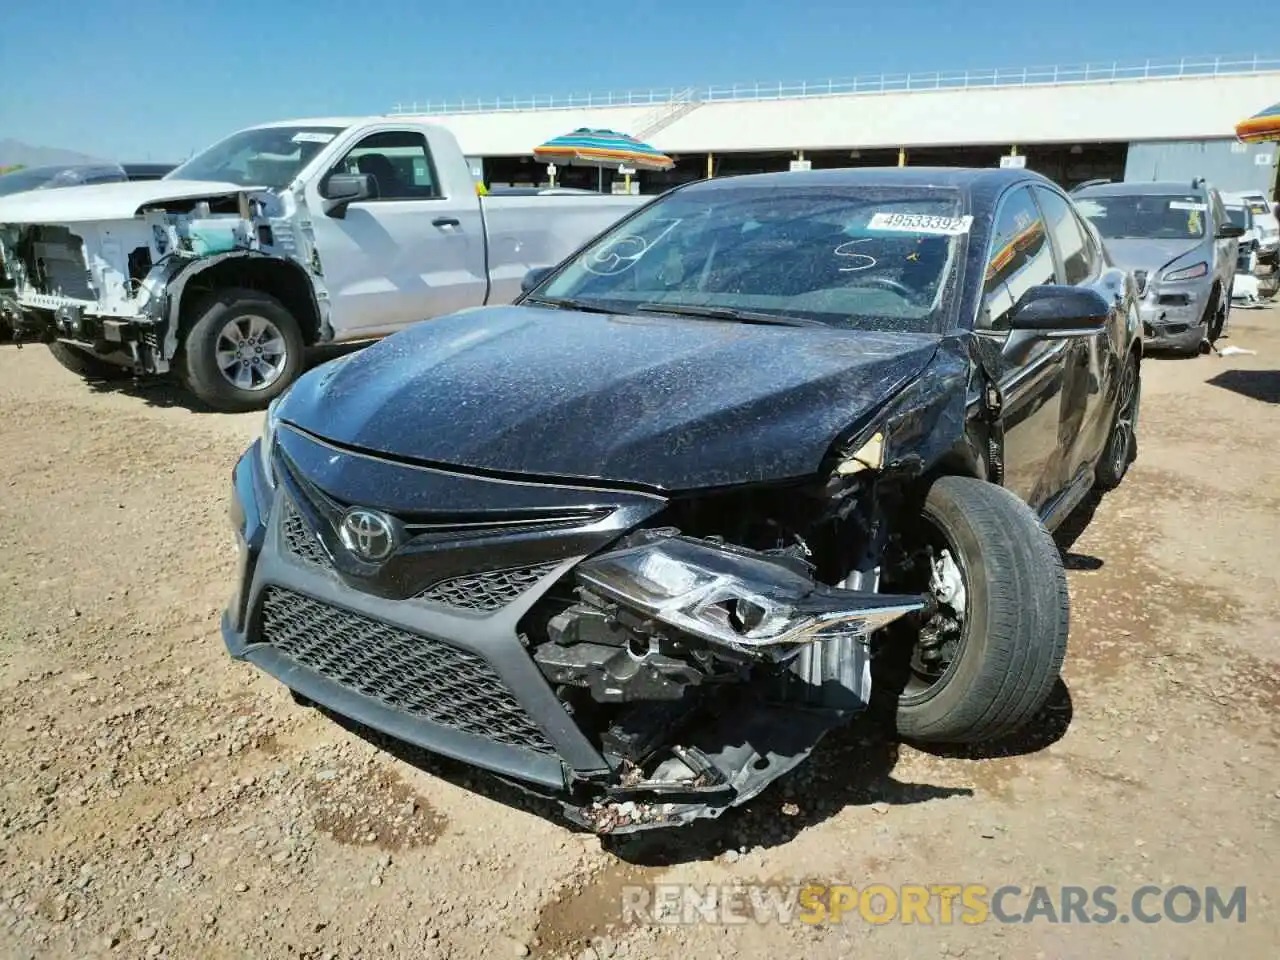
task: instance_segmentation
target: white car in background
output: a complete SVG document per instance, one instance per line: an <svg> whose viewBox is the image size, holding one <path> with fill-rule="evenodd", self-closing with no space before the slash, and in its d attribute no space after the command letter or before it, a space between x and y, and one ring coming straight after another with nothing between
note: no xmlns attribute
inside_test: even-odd
<svg viewBox="0 0 1280 960"><path fill-rule="evenodd" d="M1258 263L1277 265L1280 260L1280 223L1263 193L1252 191L1242 191L1222 194L1223 200L1228 206L1243 205L1249 210L1253 221L1252 238L1255 242ZM1246 238L1242 238L1242 248Z"/></svg>

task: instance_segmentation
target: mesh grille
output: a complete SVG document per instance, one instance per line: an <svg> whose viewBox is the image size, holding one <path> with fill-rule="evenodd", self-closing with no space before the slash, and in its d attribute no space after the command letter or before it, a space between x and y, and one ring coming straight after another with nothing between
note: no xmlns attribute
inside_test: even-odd
<svg viewBox="0 0 1280 960"><path fill-rule="evenodd" d="M282 531L289 551L307 563L323 567L329 567L329 559L318 538L305 522L292 503L286 499L284 505Z"/></svg>
<svg viewBox="0 0 1280 960"><path fill-rule="evenodd" d="M535 583L554 569L557 564L549 563L534 566L485 572L443 580L417 594L414 599L425 600L457 608L484 611L496 610L515 600Z"/></svg>
<svg viewBox="0 0 1280 960"><path fill-rule="evenodd" d="M384 704L450 728L510 746L554 755L554 748L483 658L431 638L408 632L290 591L270 586L264 590L261 631L264 642L330 680Z"/></svg>

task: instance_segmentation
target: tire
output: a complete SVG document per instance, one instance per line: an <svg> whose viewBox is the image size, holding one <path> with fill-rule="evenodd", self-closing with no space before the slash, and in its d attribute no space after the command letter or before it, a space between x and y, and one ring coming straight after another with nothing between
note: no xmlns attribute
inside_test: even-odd
<svg viewBox="0 0 1280 960"><path fill-rule="evenodd" d="M194 321L185 335L176 367L187 388L208 406L223 412L244 412L263 409L295 380L303 368L305 344L299 324L279 300L263 292L244 288L229 288L214 293L198 304L192 314ZM253 346L247 347L248 362L240 366L249 372L247 385L237 385L224 372L219 360L219 345L225 348L234 342L226 337L234 329L242 336L253 331L267 331L261 335L271 338L259 346L281 351L267 354ZM260 367L251 367L254 362L272 367L272 377L263 376Z"/></svg>
<svg viewBox="0 0 1280 960"><path fill-rule="evenodd" d="M1061 556L1049 532L1027 504L1005 488L971 477L943 476L932 484L922 505L921 518L946 540L960 568L966 591L965 618L957 656L935 682L920 691L902 690L896 705L896 727L902 738L925 742L976 743L1000 739L1023 728L1045 704L1059 678L1066 652L1069 624L1069 595Z"/></svg>
<svg viewBox="0 0 1280 960"><path fill-rule="evenodd" d="M102 381L122 381L132 379L134 375L130 369L100 358L80 347L60 342L48 343L48 349L58 363L66 369L87 380Z"/></svg>
<svg viewBox="0 0 1280 960"><path fill-rule="evenodd" d="M1101 492L1112 491L1120 485L1137 455L1138 443L1136 433L1137 420L1140 411L1141 385L1137 356L1131 354L1126 358L1117 392L1117 402L1107 442L1099 459L1096 471L1096 488Z"/></svg>
<svg viewBox="0 0 1280 960"><path fill-rule="evenodd" d="M1205 337L1211 344L1221 337L1225 327L1229 307L1224 308L1222 304L1222 296L1220 288L1215 286L1201 322L1205 332Z"/></svg>

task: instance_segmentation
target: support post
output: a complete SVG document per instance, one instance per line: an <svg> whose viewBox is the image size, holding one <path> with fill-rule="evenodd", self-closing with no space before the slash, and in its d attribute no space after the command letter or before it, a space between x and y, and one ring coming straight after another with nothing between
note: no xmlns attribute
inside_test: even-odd
<svg viewBox="0 0 1280 960"><path fill-rule="evenodd" d="M713 153L709 151L707 155L706 166L706 178L710 179L714 178L714 157Z"/></svg>
<svg viewBox="0 0 1280 960"><path fill-rule="evenodd" d="M903 167L907 165L907 157L905 149L900 147L898 154L898 166Z"/></svg>

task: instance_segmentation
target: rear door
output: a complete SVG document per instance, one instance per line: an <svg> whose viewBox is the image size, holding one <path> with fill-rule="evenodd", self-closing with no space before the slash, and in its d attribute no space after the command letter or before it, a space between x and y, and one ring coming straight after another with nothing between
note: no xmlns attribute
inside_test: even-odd
<svg viewBox="0 0 1280 960"><path fill-rule="evenodd" d="M1069 348L1067 341L1004 329L1003 325L1019 298L1031 287L1055 282L1056 266L1044 219L1027 184L1006 192L999 203L986 263L983 305L975 328L980 334L1000 339L1003 364L999 385L1003 398L1001 417L1004 429L1004 484L1038 511L1058 491L1060 467L1058 440L1062 408L1063 360Z"/></svg>
<svg viewBox="0 0 1280 960"><path fill-rule="evenodd" d="M369 133L359 139L319 181L320 190L333 173L369 174L377 180L378 197L349 204L344 218L325 216L319 195L314 200L316 242L322 261L336 339L343 340L384 335L410 323L484 303L487 291L484 230L479 201L473 189L464 197L446 195L425 134L416 129L387 129Z"/></svg>

